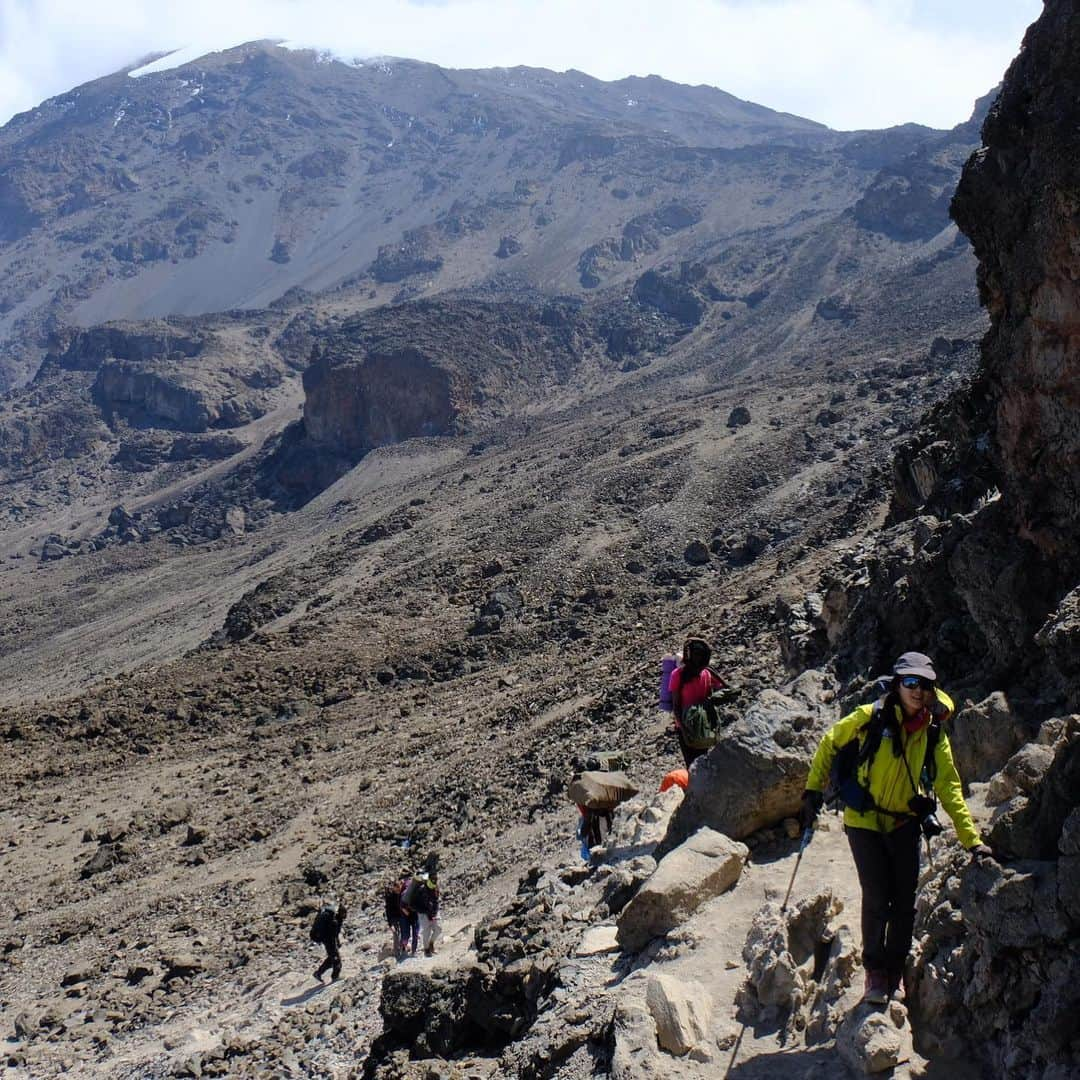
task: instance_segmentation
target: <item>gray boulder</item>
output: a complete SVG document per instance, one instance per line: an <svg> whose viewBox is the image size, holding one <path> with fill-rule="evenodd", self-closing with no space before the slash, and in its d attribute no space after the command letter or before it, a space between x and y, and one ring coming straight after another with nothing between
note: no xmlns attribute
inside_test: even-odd
<svg viewBox="0 0 1080 1080"><path fill-rule="evenodd" d="M740 720L724 731L720 741L708 754L693 763L687 795L674 816L660 853L670 849L703 825L738 839L797 814L819 734L815 728L821 709L771 689L762 692Z"/></svg>
<svg viewBox="0 0 1080 1080"><path fill-rule="evenodd" d="M652 875L623 910L618 921L618 940L623 949L632 952L640 951L652 938L666 934L686 921L702 904L726 891L737 882L749 854L746 846L708 828L702 828L680 846L666 855Z"/></svg>

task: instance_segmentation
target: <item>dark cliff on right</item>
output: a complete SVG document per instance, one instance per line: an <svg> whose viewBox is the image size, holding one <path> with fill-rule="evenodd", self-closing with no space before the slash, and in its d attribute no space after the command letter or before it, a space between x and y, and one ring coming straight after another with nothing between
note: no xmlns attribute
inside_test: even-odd
<svg viewBox="0 0 1080 1080"><path fill-rule="evenodd" d="M992 1076L1060 1078L1080 1076L1080 727L1080 444L1080 6L1073 0L1047 0L1043 15L1030 29L983 127L983 146L969 159L952 206L953 217L975 246L981 298L993 321L983 343L981 368L967 389L937 407L895 461L893 510L863 588L846 592L852 612L835 657L839 670L854 679L904 642L918 642L960 676L968 703L957 716L954 742L967 778L987 782L981 793L993 810L987 835L1001 862L969 865L956 856L934 864L918 910L918 946L910 1004L925 1053L971 1057Z"/></svg>

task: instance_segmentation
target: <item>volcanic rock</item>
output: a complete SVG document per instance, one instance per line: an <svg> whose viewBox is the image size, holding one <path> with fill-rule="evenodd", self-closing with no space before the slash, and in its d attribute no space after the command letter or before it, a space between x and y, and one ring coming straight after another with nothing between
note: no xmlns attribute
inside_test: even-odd
<svg viewBox="0 0 1080 1080"><path fill-rule="evenodd" d="M717 745L694 763L686 796L673 818L661 851L667 851L703 825L739 840L762 828L796 815L820 732L813 730L821 708L768 689L760 694L739 722L723 729Z"/></svg>
<svg viewBox="0 0 1080 1080"><path fill-rule="evenodd" d="M749 853L747 847L709 828L702 828L661 860L655 871L620 914L618 921L618 941L626 951L637 952L653 938L667 933L681 924L703 903L727 890L738 880Z"/></svg>
<svg viewBox="0 0 1080 1080"><path fill-rule="evenodd" d="M677 1056L684 1055L696 1044L705 1038L713 1005L712 998L701 983L688 983L668 975L656 974L649 977L646 990L646 1002L656 1024L657 1040L661 1048Z"/></svg>
<svg viewBox="0 0 1080 1080"><path fill-rule="evenodd" d="M891 1002L883 1011L871 1006L860 1005L847 1017L837 1036L837 1050L843 1060L857 1073L872 1075L889 1071L912 1058L913 1051L911 1026L908 1021L906 1009L899 1002Z"/></svg>

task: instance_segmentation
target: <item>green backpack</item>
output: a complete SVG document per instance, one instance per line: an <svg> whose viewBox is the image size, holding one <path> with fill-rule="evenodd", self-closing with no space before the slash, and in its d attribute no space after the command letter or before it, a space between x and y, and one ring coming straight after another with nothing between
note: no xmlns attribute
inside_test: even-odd
<svg viewBox="0 0 1080 1080"><path fill-rule="evenodd" d="M697 750L709 749L716 745L721 725L715 701L708 698L701 703L691 706L684 713L680 725L684 741L689 748Z"/></svg>

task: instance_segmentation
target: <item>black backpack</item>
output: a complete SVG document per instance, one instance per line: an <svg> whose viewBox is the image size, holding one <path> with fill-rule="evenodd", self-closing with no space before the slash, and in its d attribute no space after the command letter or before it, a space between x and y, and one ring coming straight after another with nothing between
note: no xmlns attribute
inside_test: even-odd
<svg viewBox="0 0 1080 1080"><path fill-rule="evenodd" d="M335 909L331 906L325 906L318 913L313 922L310 933L311 940L316 943L324 944L333 939L336 933L336 916Z"/></svg>

